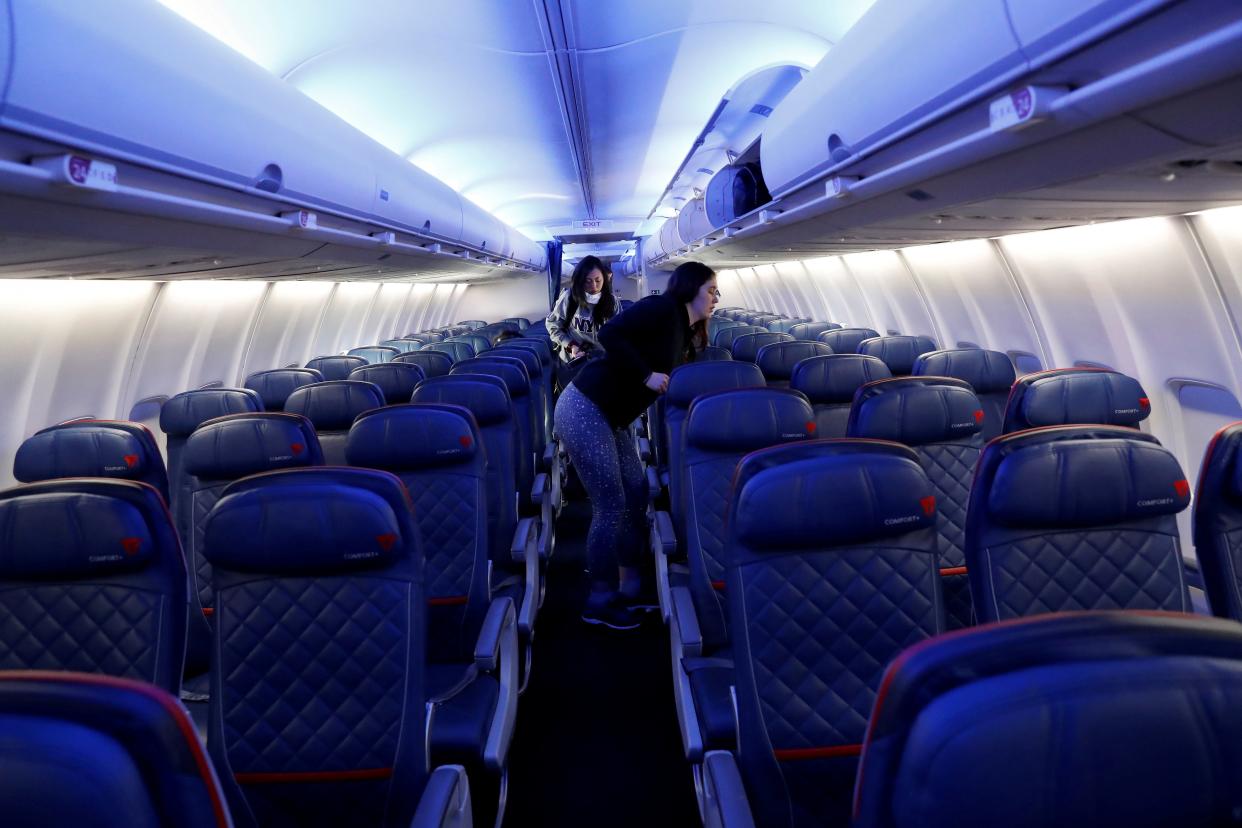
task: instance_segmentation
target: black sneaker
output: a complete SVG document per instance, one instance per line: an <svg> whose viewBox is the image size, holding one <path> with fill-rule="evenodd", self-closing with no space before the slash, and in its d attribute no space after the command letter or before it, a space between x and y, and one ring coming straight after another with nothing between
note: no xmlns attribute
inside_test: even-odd
<svg viewBox="0 0 1242 828"><path fill-rule="evenodd" d="M606 603L593 606L589 599L581 615L583 621L589 624L600 625L619 630L637 629L640 625L640 619L633 610L622 603L618 596L613 595Z"/></svg>

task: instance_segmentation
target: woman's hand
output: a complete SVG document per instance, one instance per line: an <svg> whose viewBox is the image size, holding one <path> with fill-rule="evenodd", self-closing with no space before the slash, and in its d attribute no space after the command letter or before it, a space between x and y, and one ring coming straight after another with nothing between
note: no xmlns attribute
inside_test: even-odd
<svg viewBox="0 0 1242 828"><path fill-rule="evenodd" d="M669 375L657 372L652 372L645 381L645 385L651 390L658 393L666 393L669 381Z"/></svg>

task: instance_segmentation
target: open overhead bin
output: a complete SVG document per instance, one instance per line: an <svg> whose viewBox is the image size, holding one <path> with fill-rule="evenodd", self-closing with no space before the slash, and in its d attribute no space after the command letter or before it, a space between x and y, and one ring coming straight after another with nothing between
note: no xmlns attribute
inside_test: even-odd
<svg viewBox="0 0 1242 828"><path fill-rule="evenodd" d="M977 237L1126 216L1202 209L1240 200L1233 164L1242 154L1242 3L1192 0L879 0L770 115L759 148L761 173L773 199L712 233L706 250L682 248L652 262L666 268L688 255L721 265L896 246L936 239Z"/></svg>
<svg viewBox="0 0 1242 828"><path fill-rule="evenodd" d="M294 89L157 3L140 0L112 0L104 7L67 0L12 1L4 18L9 30L0 41L0 64L10 78L0 102L0 190L18 198L70 206L62 215L100 215L80 231L107 236L113 227L119 241L138 241L134 216L179 229L177 246L301 256L304 248L323 261L377 262L393 276L404 271L522 272L546 267L543 248ZM264 236L298 243L265 248ZM196 226L206 231L200 239L185 237ZM127 224L114 221L117 213L130 216Z"/></svg>

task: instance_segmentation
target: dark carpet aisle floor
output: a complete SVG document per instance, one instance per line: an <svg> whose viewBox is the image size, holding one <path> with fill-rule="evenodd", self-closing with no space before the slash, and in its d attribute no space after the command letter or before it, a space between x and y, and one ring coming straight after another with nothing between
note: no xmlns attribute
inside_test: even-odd
<svg viewBox="0 0 1242 828"><path fill-rule="evenodd" d="M644 828L699 825L690 767L683 758L672 695L667 631L653 611L639 630L619 631L584 624L578 615L586 588L584 541L590 515L589 503L579 498L567 504L558 523L557 547L551 562L546 600L538 618L531 683L520 701L516 734L510 755L509 800L505 828L533 826L640 826Z"/></svg>

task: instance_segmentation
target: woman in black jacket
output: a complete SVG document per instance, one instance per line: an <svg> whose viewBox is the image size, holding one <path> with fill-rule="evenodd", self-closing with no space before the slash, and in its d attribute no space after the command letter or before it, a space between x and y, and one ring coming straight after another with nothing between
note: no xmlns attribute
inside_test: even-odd
<svg viewBox="0 0 1242 828"><path fill-rule="evenodd" d="M667 387L671 369L693 358L696 343L702 339L707 320L719 299L714 270L700 262L687 262L673 271L664 294L647 297L605 325L598 334L605 356L589 362L561 395L555 411L555 429L590 497L593 513L586 546L592 586L583 614L584 621L624 630L639 626L632 605L641 587L640 563L647 535L646 514L648 493L643 470L629 426Z"/></svg>

